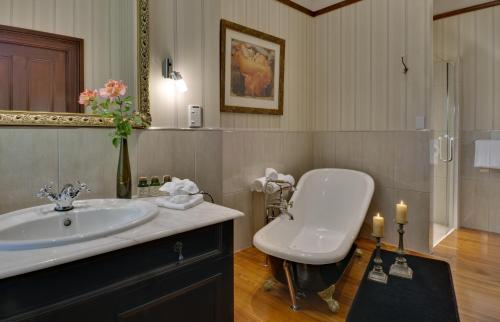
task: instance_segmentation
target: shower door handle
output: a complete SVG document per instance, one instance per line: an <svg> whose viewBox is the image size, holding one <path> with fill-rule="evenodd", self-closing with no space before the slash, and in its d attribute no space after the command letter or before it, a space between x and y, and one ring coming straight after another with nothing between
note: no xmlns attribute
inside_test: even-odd
<svg viewBox="0 0 500 322"><path fill-rule="evenodd" d="M443 148L442 144L443 138L441 135L438 139L439 143L439 160L445 163L449 163L453 161L454 147L453 149L454 142L454 138L452 138L447 135L445 135L447 145L446 150L446 157L443 157Z"/></svg>
<svg viewBox="0 0 500 322"><path fill-rule="evenodd" d="M448 163L453 161L454 157L454 138L450 137L448 137L448 157L447 161Z"/></svg>
<svg viewBox="0 0 500 322"><path fill-rule="evenodd" d="M438 139L439 146L438 144L439 151L439 158L441 162L447 162L445 158L443 156L443 138L444 137L440 136L439 135Z"/></svg>

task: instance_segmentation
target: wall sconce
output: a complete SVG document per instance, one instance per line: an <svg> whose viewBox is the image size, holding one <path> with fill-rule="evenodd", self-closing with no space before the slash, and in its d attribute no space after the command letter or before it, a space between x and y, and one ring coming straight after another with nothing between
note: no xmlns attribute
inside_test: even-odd
<svg viewBox="0 0 500 322"><path fill-rule="evenodd" d="M177 91L178 91L182 93L186 92L188 89L186 83L181 74L173 69L173 62L171 58L167 57L163 62L162 67L163 78L171 79L174 81Z"/></svg>

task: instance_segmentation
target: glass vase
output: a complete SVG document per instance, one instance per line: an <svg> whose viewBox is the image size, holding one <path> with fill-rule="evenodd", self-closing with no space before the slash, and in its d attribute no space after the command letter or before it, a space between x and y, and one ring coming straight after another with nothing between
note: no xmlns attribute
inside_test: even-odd
<svg viewBox="0 0 500 322"><path fill-rule="evenodd" d="M126 138L121 138L120 142L119 163L118 161L117 177L116 184L117 198L122 199L131 199L132 195L132 184L130 163L128 149L128 144Z"/></svg>

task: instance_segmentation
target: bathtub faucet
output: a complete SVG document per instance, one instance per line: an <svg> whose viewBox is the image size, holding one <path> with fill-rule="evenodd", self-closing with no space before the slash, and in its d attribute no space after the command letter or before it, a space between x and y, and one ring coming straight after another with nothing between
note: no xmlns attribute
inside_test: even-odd
<svg viewBox="0 0 500 322"><path fill-rule="evenodd" d="M294 216L289 212L289 208L292 208L293 206L293 201L287 202L286 200L282 200L280 211L281 214L289 217L289 220L294 220Z"/></svg>

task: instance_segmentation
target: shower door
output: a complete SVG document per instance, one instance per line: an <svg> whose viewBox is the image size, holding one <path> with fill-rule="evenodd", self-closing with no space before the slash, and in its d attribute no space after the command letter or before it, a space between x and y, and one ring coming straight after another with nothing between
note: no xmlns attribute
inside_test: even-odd
<svg viewBox="0 0 500 322"><path fill-rule="evenodd" d="M434 108L439 116L440 121L436 130L438 147L437 174L435 174L433 196L434 200L433 219L433 246L440 242L449 233L457 227L458 199L458 148L459 144L458 137L458 96L457 67L455 62L439 62L434 65L435 71L434 75L438 83L435 87L437 98Z"/></svg>

